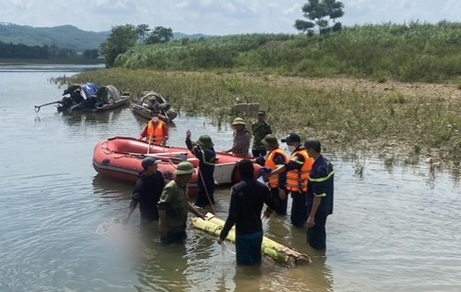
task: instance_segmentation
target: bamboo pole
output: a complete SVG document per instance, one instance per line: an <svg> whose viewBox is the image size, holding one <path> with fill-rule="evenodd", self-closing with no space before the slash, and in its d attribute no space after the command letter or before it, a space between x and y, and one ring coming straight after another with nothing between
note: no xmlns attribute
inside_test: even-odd
<svg viewBox="0 0 461 292"><path fill-rule="evenodd" d="M308 255L299 252L295 250L280 244L264 236L261 248L262 253L281 264L292 267L297 264L310 263L311 261ZM195 217L191 219L193 227L204 231L215 236L219 236L225 222L219 218L208 212L205 220L198 217ZM235 228L233 227L225 239L235 244Z"/></svg>

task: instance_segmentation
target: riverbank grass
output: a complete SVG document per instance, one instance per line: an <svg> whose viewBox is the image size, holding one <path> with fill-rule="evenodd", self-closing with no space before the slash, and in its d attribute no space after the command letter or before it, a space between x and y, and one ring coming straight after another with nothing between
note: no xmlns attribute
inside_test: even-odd
<svg viewBox="0 0 461 292"><path fill-rule="evenodd" d="M461 92L456 85L410 84L391 82L376 82L356 79L334 78L306 78L244 73L233 73L163 72L148 70L134 70L118 68L84 72L73 78L72 82L81 82L90 80L98 84L113 84L119 89L131 91L133 97L145 90L155 90L165 96L176 109L187 110L187 114L193 115L204 114L217 123L229 123L234 118L230 110L237 100L258 103L267 111L267 119L273 126L279 138L291 131L298 132L304 139L308 137L318 137L326 145L334 149L343 148L359 150L375 150L379 152L403 155L408 163L416 163L415 157L423 156L457 162L461 161L461 137L458 130L461 123ZM255 119L254 115L244 117L249 123Z"/></svg>

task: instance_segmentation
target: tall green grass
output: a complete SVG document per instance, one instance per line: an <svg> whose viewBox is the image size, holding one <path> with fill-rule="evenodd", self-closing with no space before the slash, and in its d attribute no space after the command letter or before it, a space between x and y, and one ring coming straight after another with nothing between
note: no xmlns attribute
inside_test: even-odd
<svg viewBox="0 0 461 292"><path fill-rule="evenodd" d="M396 24L388 23L377 25L366 25L346 27L339 33L334 33L320 39L316 36L277 34L255 34L226 36L200 40L180 40L165 44L141 45L118 57L114 65L126 68L142 68L160 70L180 70L193 71L206 70L245 71L252 72L256 70L291 76L328 77L341 75L371 78L383 82L388 79L408 81L438 82L457 78L461 71L461 24L443 21L436 24L412 22L408 24Z"/></svg>

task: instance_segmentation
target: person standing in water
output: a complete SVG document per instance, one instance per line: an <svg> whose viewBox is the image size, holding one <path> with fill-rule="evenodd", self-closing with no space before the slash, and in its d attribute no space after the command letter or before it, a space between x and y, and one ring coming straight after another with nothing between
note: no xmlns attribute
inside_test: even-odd
<svg viewBox="0 0 461 292"><path fill-rule="evenodd" d="M211 139L208 135L202 135L194 144L191 140L191 131L186 131L186 147L196 156L199 161L198 178L198 193L195 201L195 205L202 208L215 203L214 199L215 181L213 177L216 160L216 154L213 147L214 145Z"/></svg>
<svg viewBox="0 0 461 292"><path fill-rule="evenodd" d="M139 202L139 207L141 222L141 228L143 229L150 228L152 223L159 220L158 210L156 206L162 193L165 184L163 175L158 169L158 164L161 162L151 157L148 157L143 159L141 163L143 170L139 175L134 189L128 211L123 221L124 224L126 224Z"/></svg>
<svg viewBox="0 0 461 292"><path fill-rule="evenodd" d="M227 235L235 223L235 235L236 257L237 265L256 265L261 263L261 248L263 237L261 214L263 206L265 203L267 207L264 212L264 216L268 218L277 205L271 196L269 189L266 185L256 180L253 175L254 169L253 163L247 159L243 159L237 164L238 170L242 178L240 182L232 186L229 210L229 213L223 228L216 240L220 245Z"/></svg>
<svg viewBox="0 0 461 292"><path fill-rule="evenodd" d="M159 230L161 242L166 244L175 243L183 243L187 236L185 231L187 224L187 211L191 212L198 217L205 218L188 200L187 193L187 186L195 172L193 165L190 162L184 161L178 164L176 169L174 172L175 177L173 181L168 182L164 188L157 206L159 214Z"/></svg>
<svg viewBox="0 0 461 292"><path fill-rule="evenodd" d="M232 126L234 127L233 138L233 143L232 148L229 149L223 152L227 153L231 153L238 156L247 157L249 156L249 149L251 141L251 134L246 128L246 124L242 118L238 117L233 120Z"/></svg>
<svg viewBox="0 0 461 292"><path fill-rule="evenodd" d="M252 156L255 158L259 157L263 157L266 155L267 151L262 141L267 134L272 134L271 126L267 123L265 119L266 115L265 111L258 111L257 117L257 121L256 121L251 125L251 129L253 137L252 152Z"/></svg>
<svg viewBox="0 0 461 292"><path fill-rule="evenodd" d="M319 140L315 139L309 139L305 142L304 146L309 156L313 158L314 160L309 178L309 186L307 194L307 211L308 217L306 222L307 230L307 241L312 248L319 249L326 249L326 235L325 226L328 215L333 213L334 185L333 181L334 177L333 164L321 154L321 144Z"/></svg>

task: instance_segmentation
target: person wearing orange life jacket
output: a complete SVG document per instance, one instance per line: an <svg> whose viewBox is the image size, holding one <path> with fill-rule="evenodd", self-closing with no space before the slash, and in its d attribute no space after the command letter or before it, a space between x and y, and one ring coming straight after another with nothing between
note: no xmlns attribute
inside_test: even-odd
<svg viewBox="0 0 461 292"><path fill-rule="evenodd" d="M281 140L282 142L287 143L289 150L293 152L288 162L274 170L265 176L270 177L270 176L287 172L286 183L286 188L291 194L292 200L291 215L290 217L292 225L296 227L303 227L303 226L307 219L307 209L306 205L309 174L314 160L308 155L306 150L300 145L301 141L300 136L295 133L290 133L287 137Z"/></svg>
<svg viewBox="0 0 461 292"><path fill-rule="evenodd" d="M144 138L151 143L165 146L168 138L168 127L165 122L159 119L158 114L159 116L159 109L153 109L150 113L151 119L145 127L141 133L138 139L142 139Z"/></svg>
<svg viewBox="0 0 461 292"><path fill-rule="evenodd" d="M279 146L277 139L274 135L268 134L260 141L264 146L267 153L265 157L260 156L255 158L255 162L270 169L275 170L279 166L284 165L288 160L287 156ZM277 203L277 207L275 210L278 215L286 215L287 208L286 183L286 174L285 172L278 175L271 176L268 180L268 184L271 191L271 195Z"/></svg>

